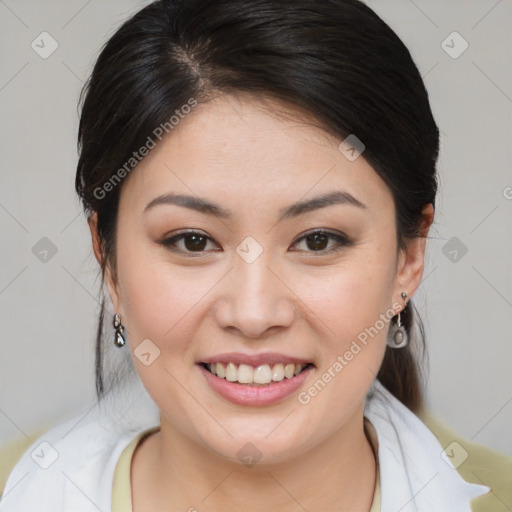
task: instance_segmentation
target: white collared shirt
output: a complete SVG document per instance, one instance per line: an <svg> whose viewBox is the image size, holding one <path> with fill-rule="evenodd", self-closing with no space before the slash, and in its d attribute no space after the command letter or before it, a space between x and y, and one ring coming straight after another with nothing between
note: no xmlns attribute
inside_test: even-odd
<svg viewBox="0 0 512 512"><path fill-rule="evenodd" d="M381 512L471 512L470 500L491 491L490 487L465 481L449 461L449 457L442 457L443 449L436 437L422 421L397 399L376 379L369 391L365 405L364 414L373 425L378 435L378 451L381 491Z"/></svg>
<svg viewBox="0 0 512 512"><path fill-rule="evenodd" d="M118 426L110 428L99 407L86 417L77 416L53 428L37 439L23 455L9 475L0 504L0 512L110 512L114 473L121 454L135 436L150 428L154 428L159 423L149 423L120 431ZM381 512L471 512L470 500L492 491L488 486L466 482L452 465L441 456L443 449L434 435L413 413L393 396L379 381L375 380L367 397L364 414L373 425L378 437L378 452L381 494Z"/></svg>

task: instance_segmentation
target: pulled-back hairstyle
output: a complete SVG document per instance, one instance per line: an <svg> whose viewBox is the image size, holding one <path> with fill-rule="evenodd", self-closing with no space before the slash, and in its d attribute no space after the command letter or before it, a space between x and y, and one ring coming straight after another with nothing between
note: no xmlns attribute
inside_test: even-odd
<svg viewBox="0 0 512 512"><path fill-rule="evenodd" d="M121 183L106 194L97 193L147 140L157 127L165 123L192 98L200 104L220 94L240 91L284 101L308 112L328 132L342 140L352 133L365 144L364 157L391 190L396 208L397 248L404 249L409 239L423 236L420 230L422 208L430 202L434 207L437 188L436 165L439 148L439 132L432 115L426 90L420 74L408 50L391 28L360 0L160 0L150 4L128 19L105 44L80 97L81 113L78 138L79 158L76 177L76 189L87 216L97 212L97 228L103 256L101 264L102 286L107 265L116 279L116 226ZM378 377L384 386L412 411L417 411L423 406L420 354L424 356L424 328L411 300L401 316L412 343L401 349L387 349ZM96 345L96 388L99 399L105 394L102 332L106 305L102 300Z"/></svg>

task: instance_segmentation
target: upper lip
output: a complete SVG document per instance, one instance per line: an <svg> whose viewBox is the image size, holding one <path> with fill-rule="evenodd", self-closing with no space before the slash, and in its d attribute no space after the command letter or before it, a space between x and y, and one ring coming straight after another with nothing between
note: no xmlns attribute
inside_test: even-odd
<svg viewBox="0 0 512 512"><path fill-rule="evenodd" d="M293 356L275 352L269 352L258 354L248 354L236 352L231 352L229 353L223 353L201 359L199 363L215 363L219 362L224 364L233 363L237 365L244 364L256 367L265 364L271 365L280 363L303 364L313 363L311 361Z"/></svg>

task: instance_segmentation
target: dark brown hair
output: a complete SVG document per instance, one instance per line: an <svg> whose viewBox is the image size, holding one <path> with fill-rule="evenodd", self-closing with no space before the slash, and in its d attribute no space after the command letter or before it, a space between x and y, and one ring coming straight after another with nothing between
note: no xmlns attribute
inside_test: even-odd
<svg viewBox="0 0 512 512"><path fill-rule="evenodd" d="M134 151L145 144L152 133L192 98L205 103L212 95L239 91L282 100L310 113L324 129L342 140L352 133L365 144L364 157L390 188L396 205L397 248L404 249L408 240L420 236L421 209L428 203L434 205L437 188L436 165L439 148L439 131L433 117L422 78L408 50L392 29L366 5L357 0L161 0L152 3L124 22L102 49L80 99L82 109L78 135L79 159L76 177L76 189L87 215L97 212L97 227L104 257L101 266L102 284L107 263L115 275L115 248L117 213L122 183L103 197L97 192L131 157ZM415 347L425 354L423 325L410 301L403 314L404 324L413 342L403 349L387 349L378 377L382 384L411 410L418 411L422 404L421 374ZM98 399L104 394L102 334L105 307L103 302L99 319L96 349L96 384Z"/></svg>

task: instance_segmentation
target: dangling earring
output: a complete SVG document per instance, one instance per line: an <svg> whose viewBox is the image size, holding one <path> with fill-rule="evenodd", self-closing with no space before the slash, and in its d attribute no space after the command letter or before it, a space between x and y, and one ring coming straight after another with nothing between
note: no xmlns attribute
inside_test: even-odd
<svg viewBox="0 0 512 512"><path fill-rule="evenodd" d="M123 335L124 329L123 325L121 323L119 314L115 314L113 321L113 327L115 328L115 332L114 343L117 347L123 347L126 343L125 339Z"/></svg>
<svg viewBox="0 0 512 512"><path fill-rule="evenodd" d="M388 336L387 342L387 346L394 349L405 347L408 343L408 337L407 332L401 320L401 314L405 309L407 306L407 294L403 291L401 295L405 302L404 309L398 314L396 323L391 325Z"/></svg>

